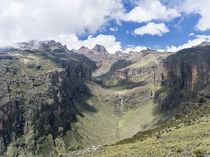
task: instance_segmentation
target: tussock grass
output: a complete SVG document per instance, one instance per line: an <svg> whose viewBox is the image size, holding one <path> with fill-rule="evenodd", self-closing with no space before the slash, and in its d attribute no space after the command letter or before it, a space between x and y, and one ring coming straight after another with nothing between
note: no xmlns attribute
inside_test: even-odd
<svg viewBox="0 0 210 157"><path fill-rule="evenodd" d="M122 157L126 156L131 157L140 156L144 157L157 156L189 156L199 157L198 156L210 156L210 104L208 104L176 120L173 120L161 126L144 132L132 138L126 139L114 145L109 146L105 147L99 151L95 152L95 153L83 155L88 157L95 156L101 156L108 157L117 156Z"/></svg>

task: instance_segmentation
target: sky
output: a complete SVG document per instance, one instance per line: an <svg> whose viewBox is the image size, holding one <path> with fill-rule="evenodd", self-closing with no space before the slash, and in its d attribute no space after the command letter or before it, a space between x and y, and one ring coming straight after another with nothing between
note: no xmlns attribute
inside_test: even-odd
<svg viewBox="0 0 210 157"><path fill-rule="evenodd" d="M161 51L177 51L181 49L191 47L199 44L204 41L210 41L210 0L124 0L32 0L0 0L0 47L11 46L18 42L26 42L32 40L56 40L66 45L70 49L79 49L82 45L92 49L97 43L105 46L110 53L114 53L119 50L124 52L135 51L140 51L148 48Z"/></svg>

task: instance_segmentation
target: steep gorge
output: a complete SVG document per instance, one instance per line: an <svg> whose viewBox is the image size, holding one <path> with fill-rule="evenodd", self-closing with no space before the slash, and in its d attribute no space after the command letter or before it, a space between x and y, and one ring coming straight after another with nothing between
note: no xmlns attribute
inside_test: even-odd
<svg viewBox="0 0 210 157"><path fill-rule="evenodd" d="M132 52L125 54L119 52L113 55L108 54L105 48L97 44L93 51L86 48L84 52L69 51L66 47L53 41L40 43L40 47L32 49L33 43L24 43L20 49L11 49L0 52L0 105L1 109L0 120L0 152L5 156L53 156L58 156L68 152L92 146L112 144L146 130L159 126L171 119L178 113L185 114L181 111L190 105L194 108L200 105L196 102L209 101L205 98L208 97L210 72L209 46L200 46L183 50L174 54L166 52L159 52L151 50L146 50L142 52ZM94 62L91 60L94 54L98 54ZM203 94L202 98L197 97L198 93ZM191 108L186 111L190 112ZM96 63L98 67L96 70Z"/></svg>
<svg viewBox="0 0 210 157"><path fill-rule="evenodd" d="M0 118L1 150L0 149L1 154L6 151L8 156L15 156L22 155L20 149L24 149L26 152L30 152L27 156L36 152L36 156L40 153L45 152L44 154L48 154L50 152L44 150L46 146L42 146L42 142L38 142L40 138L50 135L52 136L52 143L56 137L62 136L71 128L70 123L72 122L76 122L76 115L82 115L74 104L75 97L78 93L80 94L89 95L88 87L84 83L85 80L91 80L91 69L80 62L75 60L65 52L60 51L58 45L53 45L57 43L51 43L54 49L45 48L34 51L28 50L16 50L11 49L6 52L1 54L0 71L1 71L0 84L0 102L1 114ZM11 148L12 151L6 150L6 148ZM41 141L46 141L45 138Z"/></svg>

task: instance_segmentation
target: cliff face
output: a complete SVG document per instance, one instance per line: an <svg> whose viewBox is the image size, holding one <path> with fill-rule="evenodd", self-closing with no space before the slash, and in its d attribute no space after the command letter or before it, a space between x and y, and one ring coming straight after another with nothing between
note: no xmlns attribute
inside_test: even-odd
<svg viewBox="0 0 210 157"><path fill-rule="evenodd" d="M88 93L88 88L83 84L84 80L91 80L91 72L90 68L79 62L74 60L68 55L59 51L52 51L44 52L43 50L37 51L11 50L0 56L0 151L1 155L5 151L7 146L12 142L15 142L15 147L26 147L27 150L34 151L38 149L38 144L37 140L41 137L52 133L53 138L64 134L68 130L70 130L70 123L76 121L76 115L81 114L77 109L73 102L77 93ZM52 56L60 56L59 58L55 58ZM20 142L20 138L24 138Z"/></svg>
<svg viewBox="0 0 210 157"><path fill-rule="evenodd" d="M188 49L183 50L174 55L168 57L163 63L163 68L162 81L163 85L173 90L197 90L201 89L207 85L209 81L210 77L210 48L209 46L207 47L200 47Z"/></svg>
<svg viewBox="0 0 210 157"><path fill-rule="evenodd" d="M185 49L180 51L175 54L168 57L163 61L162 66L162 84L163 88L156 93L156 100L159 104L160 110L166 110L180 105L181 104L185 103L190 100L195 100L197 97L197 92L207 87L210 82L210 46L201 46L194 47L189 49Z"/></svg>
<svg viewBox="0 0 210 157"><path fill-rule="evenodd" d="M125 82L125 81L129 82L138 83L150 84L155 86L159 86L161 83L161 75L162 67L160 66L160 62L169 55L171 54L166 52L161 52L149 50L148 50L144 52L133 52L126 56L118 56L119 53L115 54L115 56L117 59L110 67L108 72L98 77L105 83L107 87L112 86L120 85L121 82ZM96 76L94 72L92 76ZM100 68L96 71L97 73L100 69Z"/></svg>
<svg viewBox="0 0 210 157"><path fill-rule="evenodd" d="M91 71L95 70L97 68L95 62L90 59L84 55L83 54L79 54L73 51L69 51L66 46L65 44L64 46L59 42L57 42L53 40L47 41L33 41L33 40L29 42L23 42L16 44L19 46L19 50L28 51L28 52L39 51L44 51L51 52L54 60L59 60L59 57L64 57L68 55L67 59L70 55L71 59L74 59L84 64L91 69ZM68 62L68 58L67 60L61 60L65 63ZM57 63L62 64L61 62L57 62ZM47 54L43 54L41 55L45 55ZM48 54L47 56L49 57Z"/></svg>

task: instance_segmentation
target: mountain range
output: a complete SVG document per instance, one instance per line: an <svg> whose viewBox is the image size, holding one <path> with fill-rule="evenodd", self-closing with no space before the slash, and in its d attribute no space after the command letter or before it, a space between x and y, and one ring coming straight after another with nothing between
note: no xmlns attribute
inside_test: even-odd
<svg viewBox="0 0 210 157"><path fill-rule="evenodd" d="M39 42L35 41L18 43L16 48L0 48L0 154L4 157L50 157L63 156L67 157L76 156L200 156L210 156L210 88L210 43L206 42L191 48L181 50L177 52L161 52L149 49L138 52L125 53L118 51L114 54L110 54L103 45L96 45L92 50L84 46L77 50L70 50L58 42L52 40Z"/></svg>

